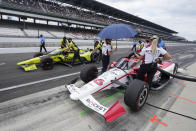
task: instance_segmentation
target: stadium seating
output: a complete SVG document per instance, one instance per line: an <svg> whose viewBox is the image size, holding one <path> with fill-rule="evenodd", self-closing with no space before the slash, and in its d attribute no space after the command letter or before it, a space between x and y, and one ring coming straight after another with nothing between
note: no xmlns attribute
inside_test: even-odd
<svg viewBox="0 0 196 131"><path fill-rule="evenodd" d="M38 35L42 34L47 38L53 38L57 39L56 38L60 39L64 37L65 35L68 38L85 39L93 39L97 38L95 33L80 31L82 30L75 30L67 32L59 31L54 31L49 29L47 30L48 29L42 30L38 30L40 31L33 29L24 29L9 27L11 28L7 27L0 27L0 37L15 37L32 38L37 38L38 36Z"/></svg>
<svg viewBox="0 0 196 131"><path fill-rule="evenodd" d="M58 3L54 1L36 0L2 0L3 4L8 7L29 12L42 14L45 15L51 15L55 16L66 17L83 20L90 21L98 24L109 25L107 24L125 23L124 21L115 19L111 17L104 15L98 13L73 6L63 4L58 2ZM165 38L169 38L173 35L166 32L163 32L159 30L140 25L131 24L129 23L131 25L139 32L138 36L145 37L149 37L154 34L165 37ZM9 29L4 29L6 33L0 33L0 36L8 36L29 37L38 37L38 31L39 30L33 30L27 29L29 30L14 29L10 32ZM92 39L96 38L96 34L88 31L86 32L81 31L77 31L73 30L74 31L69 31L68 36L73 38L84 39ZM51 31L45 30L41 30L40 29L39 34L43 34L45 37L52 38L57 38L62 37L64 36L64 32ZM18 32L20 33L15 33Z"/></svg>
<svg viewBox="0 0 196 131"><path fill-rule="evenodd" d="M10 36L15 37L13 36L21 37L25 36L23 32L22 33L21 29L17 29L11 28L0 27L1 32L0 30L0 36L8 36L12 37Z"/></svg>

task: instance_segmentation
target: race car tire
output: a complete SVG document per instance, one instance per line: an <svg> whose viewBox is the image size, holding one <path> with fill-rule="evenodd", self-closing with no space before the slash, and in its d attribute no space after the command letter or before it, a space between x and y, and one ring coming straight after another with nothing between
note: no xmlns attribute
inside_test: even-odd
<svg viewBox="0 0 196 131"><path fill-rule="evenodd" d="M39 53L35 53L33 57L36 58L34 57L38 57L44 55L42 52L37 52Z"/></svg>
<svg viewBox="0 0 196 131"><path fill-rule="evenodd" d="M91 56L91 62L96 62L98 59L98 53L92 53Z"/></svg>
<svg viewBox="0 0 196 131"><path fill-rule="evenodd" d="M87 83L92 80L96 78L98 74L98 70L96 66L94 65L87 65L81 70L80 75L80 77L83 82Z"/></svg>
<svg viewBox="0 0 196 131"><path fill-rule="evenodd" d="M133 111L138 111L143 107L146 102L148 95L149 91L149 87L147 83L143 81L136 79L134 79L126 90L124 96L124 100L125 104L129 106Z"/></svg>
<svg viewBox="0 0 196 131"><path fill-rule="evenodd" d="M53 69L53 60L50 58L46 58L41 61L41 65L44 70L49 70Z"/></svg>

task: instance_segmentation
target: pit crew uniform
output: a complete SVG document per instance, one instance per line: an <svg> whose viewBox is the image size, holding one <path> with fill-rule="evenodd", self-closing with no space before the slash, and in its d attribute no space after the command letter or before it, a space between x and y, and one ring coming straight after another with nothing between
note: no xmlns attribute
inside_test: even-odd
<svg viewBox="0 0 196 131"><path fill-rule="evenodd" d="M155 62L157 58L158 58L160 54L163 55L164 55L168 52L167 51L160 47L157 47L157 50L154 56L152 53L151 44L146 47L144 47L140 53L141 56L144 56L144 59L143 64L140 65L140 68L137 73L137 79L139 79L143 81L144 81L144 77L147 72L147 82L149 85L150 88L152 84L152 80L157 70L157 63Z"/></svg>
<svg viewBox="0 0 196 131"><path fill-rule="evenodd" d="M62 40L61 41L61 48L66 48L67 46L68 41L66 39L65 42Z"/></svg>
<svg viewBox="0 0 196 131"><path fill-rule="evenodd" d="M98 43L96 47L98 50L98 54L99 56L98 61L100 61L102 57L102 46L104 46L100 43Z"/></svg>
<svg viewBox="0 0 196 131"><path fill-rule="evenodd" d="M136 47L137 43L135 40L133 43L133 46L131 50L132 50L136 51Z"/></svg>
<svg viewBox="0 0 196 131"><path fill-rule="evenodd" d="M72 40L69 44L70 51L74 51L74 54L71 65L74 65L75 60L78 58L81 63L83 64L83 62L80 57L80 51L78 47L77 48L77 44L76 46L75 44Z"/></svg>
<svg viewBox="0 0 196 131"><path fill-rule="evenodd" d="M108 44L104 43L102 49L102 73L106 71L110 61L110 57L108 52L113 50L112 49L112 48L110 44Z"/></svg>
<svg viewBox="0 0 196 131"><path fill-rule="evenodd" d="M140 42L138 45L139 50L138 51L140 52L142 50L143 46L142 42L141 44Z"/></svg>

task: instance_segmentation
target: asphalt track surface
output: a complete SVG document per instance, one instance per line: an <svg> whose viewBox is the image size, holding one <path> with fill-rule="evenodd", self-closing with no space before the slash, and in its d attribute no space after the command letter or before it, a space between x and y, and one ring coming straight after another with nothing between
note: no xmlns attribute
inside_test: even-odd
<svg viewBox="0 0 196 131"><path fill-rule="evenodd" d="M140 111L136 113L131 111L124 105L123 100L123 94L119 94L107 104L110 106L118 99L126 109L128 113L127 113L113 122L112 123L108 123L100 116L94 112L88 112L81 116L81 113L88 109L80 103L76 102L70 100L65 88L61 85L63 85L79 75L79 70L85 66L81 65L77 65L72 68L61 65L55 65L53 70L48 71L42 70L40 67L37 71L29 72L24 72L20 68L16 66L16 63L23 60L31 58L33 55L33 53L25 53L21 54L4 54L0 55L0 101L4 106L0 106L0 126L3 129L2 124L5 124L4 127L11 122L9 120L13 118L17 121L16 117L21 116L27 112L35 111L32 115L45 115L46 119L50 114L51 116L46 121L42 121L43 125L38 121L34 122L29 125L18 127L13 126L12 129L10 125L10 130L14 129L19 130L27 130L31 129L40 130L48 130L46 129L55 130L65 130L63 129L72 130L119 130L126 131L130 129L134 131L139 130L143 130L145 127L147 119L148 121L153 116L157 109L148 105L147 105ZM166 103L170 94L174 94L178 95L184 89L183 85L177 84L178 80L174 79L168 86L166 89L159 91L151 91L148 99L148 103L161 107L164 105L164 107L170 107L174 101L174 99ZM185 68L187 67L196 61L196 46L175 46L171 47L168 47L168 52L170 52L173 58L173 61L177 62L181 67ZM94 96L101 101L106 100L107 96L111 96L118 92L111 90L100 93ZM119 49L117 53L112 56L111 61L116 60L121 57L127 55L130 49ZM16 100L23 96L25 101L21 101L19 105L15 105L8 100ZM63 105L64 110L63 112L59 112L58 116L55 115L59 111L52 112L51 110L56 108ZM16 111L20 109L23 109L15 114L9 115L5 115L12 111ZM51 94L51 92L46 95L48 89L55 89ZM28 97L30 94L35 95L30 101ZM26 110L23 108L29 108L32 110ZM43 90L46 90L46 93L42 93ZM57 117L57 121L52 120ZM55 125L51 126L51 121ZM100 63L97 67L101 67ZM40 95L35 96L36 93ZM46 111L39 111L43 109ZM7 107L10 103L11 106ZM77 73L74 76L73 73ZM41 109L38 111L35 110Z"/></svg>

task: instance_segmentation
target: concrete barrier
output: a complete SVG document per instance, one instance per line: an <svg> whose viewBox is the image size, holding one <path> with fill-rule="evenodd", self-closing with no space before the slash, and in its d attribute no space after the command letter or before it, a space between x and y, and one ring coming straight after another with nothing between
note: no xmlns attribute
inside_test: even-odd
<svg viewBox="0 0 196 131"><path fill-rule="evenodd" d="M7 48L24 47L39 47L40 45L40 39L38 38L12 38L4 37L0 37L0 48ZM73 40L77 45L82 46L92 46L92 48L94 44L94 40L83 40L73 39ZM60 45L60 43L61 39L46 39L46 47L59 47ZM171 42L165 42L167 46L183 46L189 44L187 43ZM117 41L119 47L120 46L132 46L132 41ZM116 44L116 41L113 41L115 47Z"/></svg>

